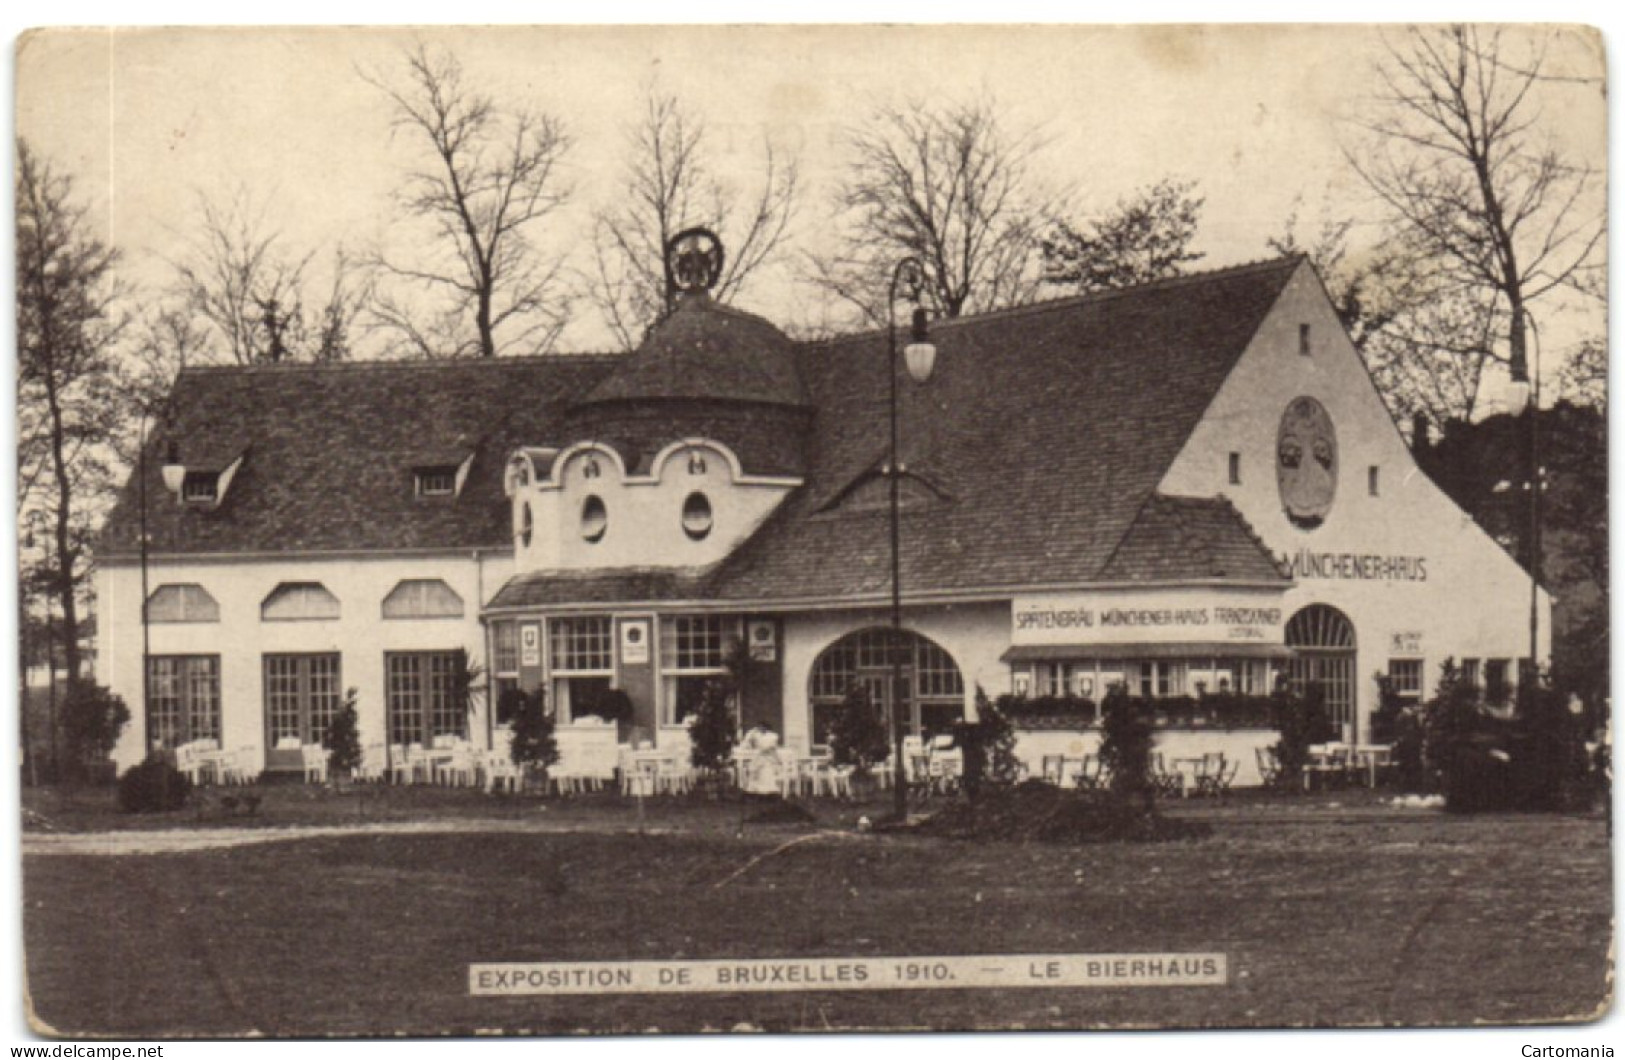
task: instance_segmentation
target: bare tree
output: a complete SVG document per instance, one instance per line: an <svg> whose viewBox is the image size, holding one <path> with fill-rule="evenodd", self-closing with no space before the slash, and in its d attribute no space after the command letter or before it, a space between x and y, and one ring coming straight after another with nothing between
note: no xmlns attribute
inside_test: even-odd
<svg viewBox="0 0 1625 1060"><path fill-rule="evenodd" d="M850 158L835 204L842 223L839 248L831 254L810 259L810 279L875 322L885 321L885 296L894 264L901 256L914 256L923 263L928 298L944 317L1026 302L1037 296L1041 281L1037 238L1043 222L1030 196L1030 163L1040 143L1033 132L1009 132L993 100L983 98L972 102L934 105L919 102L879 109L847 135Z"/></svg>
<svg viewBox="0 0 1625 1060"><path fill-rule="evenodd" d="M755 275L779 256L795 212L798 186L798 164L781 158L770 141L764 141L759 183L746 196L713 174L706 153L706 132L703 122L685 111L677 98L652 87L642 119L629 133L623 184L617 188L617 205L597 211L594 220L594 259L588 294L623 347L633 349L651 323L672 307L669 277L665 272L664 247L683 228L701 224L718 231L727 249L724 271L711 295L720 301L731 302Z"/></svg>
<svg viewBox="0 0 1625 1060"><path fill-rule="evenodd" d="M1197 231L1203 199L1195 195L1196 184L1167 178L1138 191L1133 197L1121 200L1105 215L1076 226L1063 219L1057 220L1041 240L1045 284L1075 289L1082 293L1126 287L1175 276L1205 256L1189 249Z"/></svg>
<svg viewBox="0 0 1625 1060"><path fill-rule="evenodd" d="M111 495L115 470L112 443L127 420L127 403L114 348L124 323L118 307L123 294L114 272L119 253L94 236L84 208L75 202L72 180L38 157L25 141L18 140L15 180L19 475L18 512L37 510L46 513L50 546L42 551L43 580L61 607L61 643L68 674L79 673L79 598L89 571L88 546L101 503Z"/></svg>
<svg viewBox="0 0 1625 1060"><path fill-rule="evenodd" d="M288 359L287 321L302 316L306 270L315 253L290 251L281 233L268 225L266 205L255 203L245 188L238 188L223 207L200 192L198 196L199 228L188 237L184 253L171 263L177 275L176 291L189 311L207 326L230 363L247 364Z"/></svg>
<svg viewBox="0 0 1625 1060"><path fill-rule="evenodd" d="M1540 112L1537 87L1544 81L1548 37L1526 50L1515 47L1502 28L1453 27L1408 30L1402 41L1393 41L1377 73L1381 86L1372 117L1359 123L1370 135L1363 150L1347 152L1351 164L1389 210L1396 225L1435 270L1434 283L1456 288L1472 306L1492 301L1501 325L1490 356L1509 365L1516 379L1526 370L1530 304L1562 286L1586 286L1602 268L1598 253L1604 233L1602 208L1592 202L1597 176L1589 166L1574 164L1536 133Z"/></svg>
<svg viewBox="0 0 1625 1060"><path fill-rule="evenodd" d="M405 56L406 75L398 80L363 74L394 103L393 130L409 135L426 159L409 173L398 200L406 216L422 224L432 237L420 253L401 259L379 252L372 263L395 288L381 294L371 318L419 355L475 354L492 357L502 350L544 351L552 347L568 318L569 302L562 275L563 257L545 258L533 237L543 222L563 204L569 192L558 171L571 142L558 118L523 108L506 109L465 81L462 65L454 55L419 47ZM428 291L440 299L438 315L426 319L410 291Z"/></svg>

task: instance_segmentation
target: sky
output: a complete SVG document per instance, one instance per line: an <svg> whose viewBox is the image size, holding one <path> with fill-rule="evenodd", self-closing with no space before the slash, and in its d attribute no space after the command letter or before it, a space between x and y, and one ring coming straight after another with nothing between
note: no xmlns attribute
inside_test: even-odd
<svg viewBox="0 0 1625 1060"><path fill-rule="evenodd" d="M124 250L127 275L146 291L161 292L197 230L200 195L220 203L243 191L291 248L317 250L317 272L337 245L355 252L391 239L392 196L420 146L403 132L392 135L390 102L365 76L398 77L402 52L420 42L456 53L472 85L562 117L574 140L565 173L575 192L544 238L582 267L591 211L614 202L626 144L650 84L657 83L706 120L717 171L750 183L764 136L800 159L803 192L795 235L804 248L830 237L829 198L844 164L843 133L878 103L991 95L1013 129L1035 129L1043 145L1032 164L1040 198L1084 219L1164 176L1195 181L1205 202L1197 245L1206 268L1260 258L1296 210L1310 226L1318 216L1373 217L1373 204L1341 153L1358 133L1350 124L1373 90L1372 63L1383 54L1382 31L1353 26L731 26L573 27L45 30L21 40L17 53L17 131L54 164L72 173L108 240ZM1595 86L1555 86L1542 123L1569 156L1605 168L1604 100ZM782 269L749 290L739 303L786 325L805 320L817 300ZM1547 57L1552 70L1595 76L1600 62L1595 38L1565 30ZM587 311L564 333L565 349L606 348L611 340ZM1600 313L1547 328L1559 337L1602 328Z"/></svg>

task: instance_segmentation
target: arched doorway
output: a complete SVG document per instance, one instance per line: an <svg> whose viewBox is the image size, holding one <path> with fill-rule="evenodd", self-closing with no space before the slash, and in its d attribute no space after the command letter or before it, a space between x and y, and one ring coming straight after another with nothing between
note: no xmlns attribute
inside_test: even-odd
<svg viewBox="0 0 1625 1060"><path fill-rule="evenodd" d="M1356 659L1355 629L1346 615L1331 605L1311 604L1296 612L1288 621L1285 632L1285 642L1295 653L1290 665L1290 678L1295 689L1300 693L1312 683L1318 683L1324 691L1327 710L1331 722L1343 737L1352 741L1355 737L1354 683Z"/></svg>
<svg viewBox="0 0 1625 1060"><path fill-rule="evenodd" d="M866 687L873 702L890 711L893 631L888 628L872 628L848 634L825 649L812 666L810 680L811 728L814 744L826 743L836 710L854 683ZM958 666L946 651L925 636L906 630L901 633L901 664L900 697L909 733L928 737L945 731L963 718L965 686Z"/></svg>

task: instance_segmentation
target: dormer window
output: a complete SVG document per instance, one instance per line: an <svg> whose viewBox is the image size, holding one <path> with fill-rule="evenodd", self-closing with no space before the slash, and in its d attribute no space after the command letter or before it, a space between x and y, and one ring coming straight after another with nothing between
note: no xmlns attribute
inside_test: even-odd
<svg viewBox="0 0 1625 1060"><path fill-rule="evenodd" d="M416 495L420 497L453 497L457 491L457 467L448 465L416 468L414 472Z"/></svg>
<svg viewBox="0 0 1625 1060"><path fill-rule="evenodd" d="M217 502L219 491L219 473L212 471L187 471L182 486L182 500L188 503L207 504L211 505Z"/></svg>

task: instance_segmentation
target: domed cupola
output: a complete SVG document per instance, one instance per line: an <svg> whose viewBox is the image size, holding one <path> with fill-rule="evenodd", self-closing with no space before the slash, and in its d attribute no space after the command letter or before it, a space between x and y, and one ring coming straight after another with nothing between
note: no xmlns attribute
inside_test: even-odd
<svg viewBox="0 0 1625 1060"><path fill-rule="evenodd" d="M803 448L811 411L798 370L793 342L767 319L716 302L709 294L721 275L724 250L714 233L698 228L682 232L667 244L667 266L677 304L645 337L644 342L571 409L570 428L579 438L601 440L649 457L674 440L706 436L731 446L749 473L798 474L804 470Z"/></svg>

